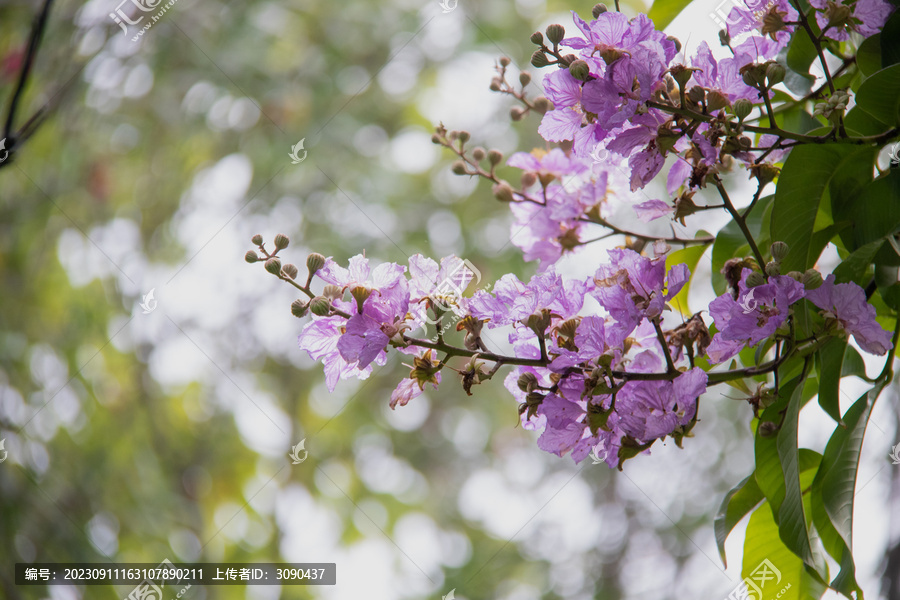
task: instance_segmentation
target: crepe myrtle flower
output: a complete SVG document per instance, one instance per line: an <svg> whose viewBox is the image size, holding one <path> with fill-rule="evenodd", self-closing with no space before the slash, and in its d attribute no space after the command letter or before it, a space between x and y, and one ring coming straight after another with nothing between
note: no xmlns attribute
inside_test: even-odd
<svg viewBox="0 0 900 600"><path fill-rule="evenodd" d="M431 384L436 390L441 381L441 365L435 363L432 358L432 349L427 349L419 356L414 357L412 366L409 376L401 381L392 393L390 403L391 409L395 409L397 405L404 406L411 400L419 396L423 393L426 384Z"/></svg>
<svg viewBox="0 0 900 600"><path fill-rule="evenodd" d="M644 318L652 320L658 318L664 310L667 301L674 297L689 279L690 271L685 264L674 265L666 274L664 256L649 258L629 249L614 249L608 251L611 263L600 266L594 276L594 287L590 292L610 314L615 321L607 329L607 339L611 345L620 345Z"/></svg>
<svg viewBox="0 0 900 600"><path fill-rule="evenodd" d="M628 381L617 394L615 410L619 417L618 426L628 435L643 443L649 442L673 434L677 428L688 426L695 416L697 398L706 390L707 374L697 366L670 381Z"/></svg>
<svg viewBox="0 0 900 600"><path fill-rule="evenodd" d="M804 297L805 293L803 284L788 276L770 276L766 282L749 288L746 281L753 271L744 267L738 287L738 295L737 299L730 293L726 293L711 302L709 309L718 330L706 351L711 363L721 363L737 354L747 345L753 346L772 335L788 318L791 305Z"/></svg>
<svg viewBox="0 0 900 600"><path fill-rule="evenodd" d="M378 353L364 365L360 365L358 361L352 362L345 359L338 348L338 344L344 334L345 327L347 320L339 315L321 318L315 318L305 325L298 339L299 347L307 352L311 359L322 362L327 386L330 392L334 390L339 380L354 377L361 379L367 379L372 370L372 363L383 365L386 361L386 353L382 351Z"/></svg>
<svg viewBox="0 0 900 600"><path fill-rule="evenodd" d="M806 292L806 298L823 311L823 315L834 322L849 335L852 335L861 348L867 352L882 356L892 348L891 334L880 326L877 321L875 308L867 302L864 290L853 282L834 284L835 276L830 273L820 287Z"/></svg>

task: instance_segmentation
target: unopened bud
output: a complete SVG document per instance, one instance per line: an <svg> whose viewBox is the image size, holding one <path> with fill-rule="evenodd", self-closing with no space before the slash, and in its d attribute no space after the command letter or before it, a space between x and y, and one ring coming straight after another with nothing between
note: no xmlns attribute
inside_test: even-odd
<svg viewBox="0 0 900 600"><path fill-rule="evenodd" d="M710 90L706 98L708 111L714 112L722 109L729 105L729 99L723 94L717 90Z"/></svg>
<svg viewBox="0 0 900 600"><path fill-rule="evenodd" d="M328 284L324 287L322 295L330 299L337 299L342 298L343 294L343 287L331 284Z"/></svg>
<svg viewBox="0 0 900 600"><path fill-rule="evenodd" d="M253 250L249 251L245 254L245 261L248 263L252 263L250 264L257 262L259 259L258 255Z"/></svg>
<svg viewBox="0 0 900 600"><path fill-rule="evenodd" d="M483 161L486 156L486 152L484 148L480 147L477 147L472 150L472 158L476 161Z"/></svg>
<svg viewBox="0 0 900 600"><path fill-rule="evenodd" d="M281 262L279 258L273 257L266 260L265 265L265 270L272 274L279 275L281 271Z"/></svg>
<svg viewBox="0 0 900 600"><path fill-rule="evenodd" d="M602 3L597 3L592 9L592 15L594 19L598 19L600 15L608 11L608 7Z"/></svg>
<svg viewBox="0 0 900 600"><path fill-rule="evenodd" d="M766 264L765 268L765 272L767 276L773 277L781 275L780 267L780 263L775 261L771 261Z"/></svg>
<svg viewBox="0 0 900 600"><path fill-rule="evenodd" d="M322 255L318 253L312 253L308 255L306 263L310 276L314 275L316 272L324 266L326 262L326 258Z"/></svg>
<svg viewBox="0 0 900 600"><path fill-rule="evenodd" d="M499 61L502 67L506 67L512 62L509 58L504 56L499 59Z"/></svg>
<svg viewBox="0 0 900 600"><path fill-rule="evenodd" d="M770 253L773 260L779 262L783 261L786 257L789 251L789 246L785 242L777 241L772 243L770 247Z"/></svg>
<svg viewBox="0 0 900 600"><path fill-rule="evenodd" d="M520 390L527 393L530 393L534 391L538 385L538 379L532 372L524 372L519 377L517 383Z"/></svg>
<svg viewBox="0 0 900 600"><path fill-rule="evenodd" d="M800 281L806 290L812 290L820 287L823 283L822 275L814 269L809 269L803 273Z"/></svg>
<svg viewBox="0 0 900 600"><path fill-rule="evenodd" d="M457 160L452 164L451 169L454 174L459 175L463 175L467 174L467 171L465 162L461 160Z"/></svg>
<svg viewBox="0 0 900 600"><path fill-rule="evenodd" d="M431 138L432 143L436 144L440 144L442 141L441 137L437 134L433 134Z"/></svg>
<svg viewBox="0 0 900 600"><path fill-rule="evenodd" d="M277 249L280 250L287 248L289 246L290 240L286 235L282 234L277 234L274 240L274 244Z"/></svg>
<svg viewBox="0 0 900 600"><path fill-rule="evenodd" d="M580 59L573 62L569 65L569 71L572 77L580 81L586 81L590 75L590 68L586 61Z"/></svg>
<svg viewBox="0 0 900 600"><path fill-rule="evenodd" d="M331 311L331 301L327 298L323 296L316 296L309 302L308 309L309 311L318 316L327 316Z"/></svg>
<svg viewBox="0 0 900 600"><path fill-rule="evenodd" d="M523 188L529 188L537 182L537 176L534 172L528 171L524 171L521 177L521 183Z"/></svg>
<svg viewBox="0 0 900 600"><path fill-rule="evenodd" d="M515 106L510 109L510 117L512 121L517 122L523 118L524 114L524 110L519 107Z"/></svg>
<svg viewBox="0 0 900 600"><path fill-rule="evenodd" d="M256 234L251 238L251 242L256 245L258 246L262 244L263 242L263 238L261 234Z"/></svg>
<svg viewBox="0 0 900 600"><path fill-rule="evenodd" d="M791 271L786 274L786 276L791 278L798 282L801 282L803 274L801 272L797 271Z"/></svg>
<svg viewBox="0 0 900 600"><path fill-rule="evenodd" d="M747 288L757 287L766 283L766 277L761 273L757 271L753 271L753 272L749 274L745 282Z"/></svg>
<svg viewBox="0 0 900 600"><path fill-rule="evenodd" d="M291 305L291 312L295 317L302 318L307 314L308 310L308 305L300 299L296 299Z"/></svg>
<svg viewBox="0 0 900 600"><path fill-rule="evenodd" d="M528 85L531 81L531 77L530 73L526 71L522 71L519 75L519 80L520 84L524 87Z"/></svg>
<svg viewBox="0 0 900 600"><path fill-rule="evenodd" d="M471 136L470 132L464 130L459 132L459 134L458 139L464 144L470 140Z"/></svg>
<svg viewBox="0 0 900 600"><path fill-rule="evenodd" d="M299 271L297 267L293 264L290 263L283 266L282 270L287 277L292 280L296 279Z"/></svg>
<svg viewBox="0 0 900 600"><path fill-rule="evenodd" d="M538 68L542 68L548 66L550 62L545 53L541 50L536 50L532 55L530 62L534 67Z"/></svg>
<svg viewBox="0 0 900 600"><path fill-rule="evenodd" d="M489 88L492 91L496 92L500 91L502 84L502 80L498 77L494 77L491 81Z"/></svg>
<svg viewBox="0 0 900 600"><path fill-rule="evenodd" d="M503 202L512 202L514 199L512 187L507 183L502 180L500 183L496 184L492 187L492 192L497 199Z"/></svg>
<svg viewBox="0 0 900 600"><path fill-rule="evenodd" d="M734 114L737 116L740 121L743 121L750 113L752 111L753 105L750 101L744 98L742 98L735 101L733 105Z"/></svg>
<svg viewBox="0 0 900 600"><path fill-rule="evenodd" d="M491 149L488 153L488 158L491 165L494 166L500 163L503 158L503 153L496 149Z"/></svg>
<svg viewBox="0 0 900 600"><path fill-rule="evenodd" d="M536 31L531 35L530 40L533 44L538 45L543 45L543 35L540 31Z"/></svg>
<svg viewBox="0 0 900 600"><path fill-rule="evenodd" d="M776 62L774 62L769 64L766 70L766 77L768 84L770 87L782 82L784 79L786 74L786 70L784 66Z"/></svg>
<svg viewBox="0 0 900 600"><path fill-rule="evenodd" d="M828 18L828 27L841 27L848 24L852 15L852 11L851 7L829 1L824 15Z"/></svg>
<svg viewBox="0 0 900 600"><path fill-rule="evenodd" d="M558 24L552 24L546 28L546 34L549 41L555 45L558 45L560 41L564 38L565 34L565 29L562 25Z"/></svg>
<svg viewBox="0 0 900 600"><path fill-rule="evenodd" d="M533 101L534 109L542 114L543 114L550 110L554 109L553 105L546 97L540 96Z"/></svg>

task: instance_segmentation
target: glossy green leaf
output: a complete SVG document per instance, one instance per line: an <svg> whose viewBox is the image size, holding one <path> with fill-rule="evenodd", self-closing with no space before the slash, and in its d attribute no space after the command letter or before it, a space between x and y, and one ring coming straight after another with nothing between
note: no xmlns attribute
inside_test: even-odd
<svg viewBox="0 0 900 600"><path fill-rule="evenodd" d="M867 77L882 69L881 34L875 34L862 42L858 49L856 63L863 75Z"/></svg>
<svg viewBox="0 0 900 600"><path fill-rule="evenodd" d="M836 220L849 220L853 223L849 232L843 232L841 236L848 248L854 250L874 241L884 238L900 229L900 169L891 169L888 173L856 190L836 188L832 196L833 213Z"/></svg>
<svg viewBox="0 0 900 600"><path fill-rule="evenodd" d="M842 376L842 369L847 343L846 339L840 338L833 338L817 351L816 356L817 368L821 385L818 391L818 402L821 408L837 423L841 424L840 401L840 380Z"/></svg>
<svg viewBox="0 0 900 600"><path fill-rule="evenodd" d="M894 64L875 73L868 77L859 88L856 98L857 106L878 120L890 126L900 125L900 64Z"/></svg>
<svg viewBox="0 0 900 600"><path fill-rule="evenodd" d="M782 271L804 271L813 265L810 257L815 223L821 201L827 190L829 183L842 166L849 164L855 168L861 157L872 152L868 148L859 149L848 145L829 144L824 145L796 147L789 155L782 170L775 195L771 224L771 240L786 242L790 247L789 253L782 263ZM835 222L840 221L835 213Z"/></svg>
<svg viewBox="0 0 900 600"><path fill-rule="evenodd" d="M883 27L880 35L882 58L882 66L885 67L895 64L900 63L900 11L894 11Z"/></svg>
<svg viewBox="0 0 900 600"><path fill-rule="evenodd" d="M731 489L722 502L714 522L714 527L717 545L723 563L727 568L727 563L725 551L725 541L738 522L764 500L764 496L757 483L753 473Z"/></svg>
<svg viewBox="0 0 900 600"><path fill-rule="evenodd" d="M647 13L657 29L662 30L669 24L690 4L690 0L654 0L649 12Z"/></svg>
<svg viewBox="0 0 900 600"><path fill-rule="evenodd" d="M835 280L839 283L854 282L858 284L862 284L867 271L878 251L884 243L884 238L869 243L857 249L843 260L834 270Z"/></svg>
<svg viewBox="0 0 900 600"><path fill-rule="evenodd" d="M808 76L810 67L817 57L816 49L809 36L802 30L798 30L797 34L792 37L787 50L786 59L787 67L801 76Z"/></svg>

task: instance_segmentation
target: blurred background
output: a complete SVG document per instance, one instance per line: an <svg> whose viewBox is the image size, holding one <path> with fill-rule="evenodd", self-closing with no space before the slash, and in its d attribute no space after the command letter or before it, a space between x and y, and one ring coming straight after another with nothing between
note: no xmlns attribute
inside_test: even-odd
<svg viewBox="0 0 900 600"><path fill-rule="evenodd" d="M740 582L740 530L728 541L729 569L725 571L715 548L712 520L724 493L752 471L748 408L721 389L703 399L700 425L682 451L670 443L628 463L624 473L543 453L535 445L537 434L517 427L517 406L498 378L466 396L453 379L393 412L388 406L390 392L409 369L396 353L366 381L344 380L329 394L321 368L296 346L302 322L289 313L296 291L242 259L254 234L285 233L293 242L281 255L301 266L313 250L340 262L364 251L372 260L404 263L416 251L437 259L454 252L477 265L487 283L510 271L527 280L535 270L511 243L509 209L491 196L489 185L450 174L451 157L429 141L435 124L472 131L473 143L510 153L541 145L535 115L510 123L510 100L487 90L498 57L511 57L511 82L529 64L531 32L557 21L572 31L570 7L587 17L593 4L547 0L415 0L316 2L309 0L179 0L135 42L109 16L119 8L134 16L132 3L55 1L13 129L44 108L46 119L0 168L0 435L8 455L0 465L0 598L123 599L129 586L16 587L12 573L15 562L335 562L337 586L193 586L181 598L350 599L460 598L501 600L723 598ZM883 557L900 524L888 501L900 471L885 457L897 436L897 390L883 396L873 416L858 482L857 557L860 581L871 598L878 598ZM40 1L0 1L0 105L6 115ZM693 50L702 39L717 40L711 0L669 27ZM833 426L826 416L805 410L807 445L821 450ZM570 272L592 273L604 254L595 246L566 262ZM302 439L309 459L294 466L287 454ZM302 139L306 159L292 165L290 149ZM540 71L528 91L540 95ZM622 8L631 15L645 7L630 3Z"/></svg>

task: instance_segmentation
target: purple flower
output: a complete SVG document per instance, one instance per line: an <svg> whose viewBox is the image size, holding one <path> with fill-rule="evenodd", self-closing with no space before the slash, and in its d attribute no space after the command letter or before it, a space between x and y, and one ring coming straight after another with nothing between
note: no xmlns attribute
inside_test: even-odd
<svg viewBox="0 0 900 600"><path fill-rule="evenodd" d="M865 38L880 32L893 10L891 4L882 0L858 0L853 4L839 1L835 2L838 6L845 5L851 7L853 20L848 26L828 27L829 18L826 13L828 6L828 0L811 0L810 4L818 10L816 14L816 22L823 31L825 37L838 41L845 41L849 39L848 29L855 30Z"/></svg>
<svg viewBox="0 0 900 600"><path fill-rule="evenodd" d="M672 381L629 381L617 395L616 411L619 416L618 426L627 434L644 443L671 434L677 427L686 425L693 419L696 412L696 399L706 390L707 374L701 369L697 367L678 376Z"/></svg>
<svg viewBox="0 0 900 600"><path fill-rule="evenodd" d="M404 406L411 400L421 395L424 390L424 383L420 385L415 379L407 378L402 380L391 394L390 407L394 410L397 405ZM438 390L438 384L441 380L441 373L437 372L434 376L438 383L432 383L433 388Z"/></svg>
<svg viewBox="0 0 900 600"><path fill-rule="evenodd" d="M752 346L774 334L776 329L786 320L789 314L789 307L795 302L803 298L805 293L803 285L788 276L768 277L768 283L747 289L745 281L751 270L744 269L739 286L739 295L736 301L729 292L717 297L710 305L710 314L713 318L718 330L707 350L707 354L712 363L720 363L734 356L746 345Z"/></svg>
<svg viewBox="0 0 900 600"><path fill-rule="evenodd" d="M350 364L342 357L337 345L342 335L341 329L346 322L344 318L337 316L323 318L316 318L305 325L298 339L300 348L306 350L311 359L323 362L327 388L333 392L339 379L345 379L354 376L360 379L366 379L373 369L370 363L361 367L357 364ZM386 354L382 353L380 357L376 357L375 362L384 365Z"/></svg>
<svg viewBox="0 0 900 600"><path fill-rule="evenodd" d="M526 286L513 274L504 275L496 284L491 293L480 289L468 302L469 313L480 319L488 321L488 327L494 328L505 325L516 324L540 309L550 309L558 318L565 319L575 316L582 307L587 290L587 285L584 281L570 280L564 282L561 276L551 271L534 275Z"/></svg>
<svg viewBox="0 0 900 600"><path fill-rule="evenodd" d="M405 315L409 305L409 292L407 280L403 275L407 267L392 263L382 263L370 272L368 259L360 254L349 259L349 270L339 266L330 257L316 275L327 283L338 286L351 291L357 287L363 287L373 290L372 294L365 300L363 312L382 323L393 323L397 317ZM354 302L345 302L338 300L334 303L348 312L358 312Z"/></svg>
<svg viewBox="0 0 900 600"><path fill-rule="evenodd" d="M807 299L824 311L826 317L836 319L847 333L852 335L862 349L873 354L882 355L892 348L891 334L880 326L877 321L875 308L867 302L863 289L854 283L834 284L835 275L828 275L824 283L819 288L806 292Z"/></svg>
<svg viewBox="0 0 900 600"><path fill-rule="evenodd" d="M663 201L659 200L650 200L633 206L638 219L644 222L649 222L661 217L673 215L674 207Z"/></svg>
<svg viewBox="0 0 900 600"><path fill-rule="evenodd" d="M573 176L585 173L589 169L585 163L572 156L568 155L559 148L555 148L548 152L537 149L530 153L520 152L513 154L507 162L507 165L534 173L543 179L548 176L565 181Z"/></svg>
<svg viewBox="0 0 900 600"><path fill-rule="evenodd" d="M382 330L379 322L365 314L354 314L346 323L346 332L338 339L337 348L342 358L350 364L357 362L360 369L367 367L379 354L383 352L390 339Z"/></svg>
<svg viewBox="0 0 900 600"><path fill-rule="evenodd" d="M754 57L747 54L735 54L734 56L717 61L713 56L705 40L699 46L697 52L691 60L691 66L700 70L692 73L692 79L695 84L710 90L717 90L727 97L730 102L742 98L752 101L759 101L759 91L745 84L739 71L741 67L754 62Z"/></svg>
<svg viewBox="0 0 900 600"><path fill-rule="evenodd" d="M677 294L689 278L690 271L685 264L674 265L666 275L664 257L648 258L628 249L614 249L608 251L611 261L609 265L601 265L594 277L595 288L591 292L616 321L607 330L607 338L615 340L609 344L616 346L622 343L644 318L653 319L661 314L667 301Z"/></svg>
<svg viewBox="0 0 900 600"><path fill-rule="evenodd" d="M571 450L582 439L587 425L582 421L586 415L585 411L578 403L569 401L555 394L548 394L538 408L538 413L546 418L546 426L537 443L539 448L562 457Z"/></svg>

